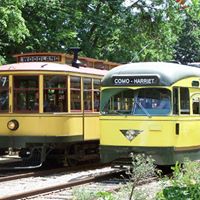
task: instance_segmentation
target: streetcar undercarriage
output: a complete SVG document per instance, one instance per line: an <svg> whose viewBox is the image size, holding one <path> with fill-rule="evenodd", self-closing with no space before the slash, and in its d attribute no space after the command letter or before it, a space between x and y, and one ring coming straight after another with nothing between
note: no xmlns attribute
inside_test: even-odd
<svg viewBox="0 0 200 200"><path fill-rule="evenodd" d="M1 156L0 161L0 169L19 169L34 168L38 168L44 165L59 165L72 166L84 163L89 162L99 161L99 150L98 148L99 144L99 140L93 140L91 141L76 142L66 143L28 143L22 148L12 148L14 147L4 148L0 149Z"/></svg>

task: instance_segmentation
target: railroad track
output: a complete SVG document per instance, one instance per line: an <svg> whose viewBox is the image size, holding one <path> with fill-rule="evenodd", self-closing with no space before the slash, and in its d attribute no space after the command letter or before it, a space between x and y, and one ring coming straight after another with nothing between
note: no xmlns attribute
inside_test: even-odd
<svg viewBox="0 0 200 200"><path fill-rule="evenodd" d="M88 190L93 191L98 188L98 191L110 191L117 190L121 187L121 183L127 182L130 180L124 178L120 180L113 179L113 176L119 175L125 170L114 169L108 166L90 165L90 167L86 166L82 166L74 168L75 169L65 168L53 169L51 170L31 172L24 174L13 175L8 177L4 177L0 178L0 199L8 200L25 199L46 199L44 200L53 199L69 199L69 200L73 199L73 194L75 189L78 186L84 185L84 188L88 188ZM149 182L155 181L154 177L152 180L147 180L137 183L142 186L146 181Z"/></svg>
<svg viewBox="0 0 200 200"><path fill-rule="evenodd" d="M44 176L45 176L57 173L74 172L81 170L88 169L94 169L100 167L105 167L110 165L95 163L93 164L87 165L83 165L71 167L64 167L48 169L44 169L44 168L32 170L22 171L8 171L0 172L0 183L2 182L15 180L18 179L31 177Z"/></svg>
<svg viewBox="0 0 200 200"><path fill-rule="evenodd" d="M98 181L103 179L107 179L117 173L120 173L120 170L113 169L109 167L103 167L96 169L84 170L80 172L80 170L72 173L72 171L68 172L61 172L61 169L57 170L57 174L54 174L50 175L50 174L46 172L46 175L41 176L41 173L39 177L38 178L39 173L36 177L37 172L36 174L32 174L22 175L25 177L19 179L19 176L17 179L7 180L0 183L0 199L9 200L14 200L18 199L27 198L31 196L38 195L49 192L62 190L68 188L75 187L73 186L81 185L92 182Z"/></svg>
<svg viewBox="0 0 200 200"><path fill-rule="evenodd" d="M1 174L0 179L0 183L8 181L11 181L24 178L33 177L41 176L46 175L53 173L57 173L62 172L65 170L66 172L66 168L59 168L57 169L43 170L39 171L35 171L25 172L9 173Z"/></svg>
<svg viewBox="0 0 200 200"><path fill-rule="evenodd" d="M89 195L89 199L94 193L94 195L99 192L113 192L119 190L121 186L122 179L113 179L113 175L114 176L117 174L113 173L109 175L104 175L104 177L91 179L90 177L86 182L86 178L81 184L81 180L78 184L76 184L70 187L66 187L63 189L54 190L50 192L45 193L27 198L25 199L38 200L38 199L53 200L51 199L58 200L63 199L67 200L71 200L78 196L80 197L80 195L85 196Z"/></svg>
<svg viewBox="0 0 200 200"><path fill-rule="evenodd" d="M92 177L86 177L83 181L79 179L78 183L74 182L74 184L70 184L66 187L62 188L58 188L57 190L48 191L48 192L37 195L36 195L30 197L26 197L25 199L38 200L53 200L51 199L58 200L62 199L69 200L73 200L73 199L78 197L81 199L96 199L98 195L96 194L101 193L108 192L115 193L120 192L121 188L122 190L122 185L126 186L126 184L130 181L129 179L125 179L121 177L116 178L116 174L118 176L122 174L122 172L118 171L106 174L91 178ZM153 189L150 187L153 187L155 191L158 184L157 182L156 184L156 178L150 178L150 179L139 182L137 187L146 187L150 188L151 191ZM128 198L130 196L130 192L126 194Z"/></svg>

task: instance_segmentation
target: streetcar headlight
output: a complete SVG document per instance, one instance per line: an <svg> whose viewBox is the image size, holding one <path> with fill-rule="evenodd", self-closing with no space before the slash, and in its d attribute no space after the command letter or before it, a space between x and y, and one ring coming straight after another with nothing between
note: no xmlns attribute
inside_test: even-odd
<svg viewBox="0 0 200 200"><path fill-rule="evenodd" d="M19 124L17 120L10 120L7 124L8 129L9 129L13 131L18 129L19 125Z"/></svg>

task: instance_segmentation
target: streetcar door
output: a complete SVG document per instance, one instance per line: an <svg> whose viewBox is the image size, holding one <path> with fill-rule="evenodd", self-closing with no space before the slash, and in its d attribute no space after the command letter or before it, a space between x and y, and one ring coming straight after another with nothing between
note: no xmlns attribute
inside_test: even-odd
<svg viewBox="0 0 200 200"><path fill-rule="evenodd" d="M180 88L176 87L174 88L173 89L173 114L176 115L189 115L190 113L190 102L189 89L187 88L182 87Z"/></svg>

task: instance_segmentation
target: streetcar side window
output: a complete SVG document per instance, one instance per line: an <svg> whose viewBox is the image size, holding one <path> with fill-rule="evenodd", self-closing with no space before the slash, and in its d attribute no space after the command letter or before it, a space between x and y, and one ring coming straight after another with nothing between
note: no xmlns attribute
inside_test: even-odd
<svg viewBox="0 0 200 200"><path fill-rule="evenodd" d="M67 80L66 76L60 75L46 75L48 76L44 76L44 112L67 112Z"/></svg>
<svg viewBox="0 0 200 200"><path fill-rule="evenodd" d="M8 112L8 105L9 89L9 83L8 76L0 76L0 112Z"/></svg>
<svg viewBox="0 0 200 200"><path fill-rule="evenodd" d="M14 111L19 112L38 112L39 110L39 80L38 76L14 76Z"/></svg>
<svg viewBox="0 0 200 200"><path fill-rule="evenodd" d="M200 102L193 102L193 114L200 114L200 105L199 107Z"/></svg>
<svg viewBox="0 0 200 200"><path fill-rule="evenodd" d="M177 115L179 112L179 107L178 92L178 88L174 88L173 91L173 114Z"/></svg>
<svg viewBox="0 0 200 200"><path fill-rule="evenodd" d="M70 86L71 102L71 111L81 111L81 78L79 77L71 76L70 79Z"/></svg>
<svg viewBox="0 0 200 200"><path fill-rule="evenodd" d="M194 96L193 94L192 100L192 104L193 114L200 114L200 94L195 94Z"/></svg>
<svg viewBox="0 0 200 200"><path fill-rule="evenodd" d="M187 88L180 88L180 104L181 114L190 114L190 103L189 98L190 100L189 93L189 89Z"/></svg>
<svg viewBox="0 0 200 200"><path fill-rule="evenodd" d="M83 78L83 87L84 103L84 110L87 111L92 111L92 79L90 78Z"/></svg>
<svg viewBox="0 0 200 200"><path fill-rule="evenodd" d="M101 83L100 79L94 79L93 82L93 86L94 90L93 88L94 102L94 112L98 112L99 111L100 103L100 83Z"/></svg>

